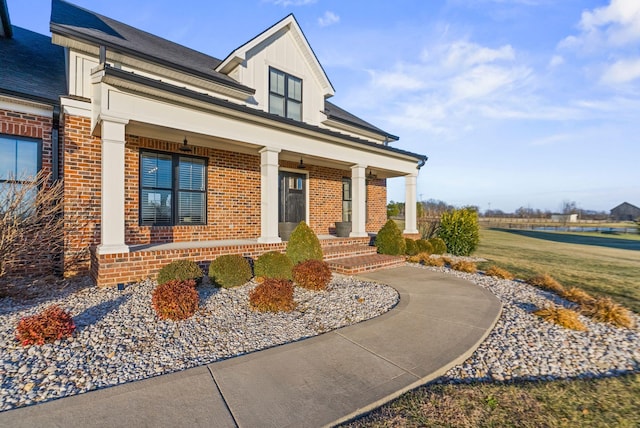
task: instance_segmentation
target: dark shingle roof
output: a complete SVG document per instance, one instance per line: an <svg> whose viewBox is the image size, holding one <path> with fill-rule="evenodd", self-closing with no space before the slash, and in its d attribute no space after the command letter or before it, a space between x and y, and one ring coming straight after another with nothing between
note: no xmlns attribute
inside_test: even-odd
<svg viewBox="0 0 640 428"><path fill-rule="evenodd" d="M0 73L0 93L23 97L42 102L58 104L60 95L67 95L66 82L64 52L63 48L52 44L49 37L18 27L12 26L12 38L0 38L0 56L1 60Z"/></svg>
<svg viewBox="0 0 640 428"><path fill-rule="evenodd" d="M74 5L61 0L52 0L52 7L50 27L52 32L75 39L83 40L95 45L102 45L120 52L144 59L251 93L255 91L225 75L213 70L221 61L215 58L135 28L112 19Z"/></svg>
<svg viewBox="0 0 640 428"><path fill-rule="evenodd" d="M331 119L355 126L355 127L367 130L374 133L379 134L390 140L396 141L400 138L389 133L361 119L350 113L330 102L325 100L325 113L329 119Z"/></svg>

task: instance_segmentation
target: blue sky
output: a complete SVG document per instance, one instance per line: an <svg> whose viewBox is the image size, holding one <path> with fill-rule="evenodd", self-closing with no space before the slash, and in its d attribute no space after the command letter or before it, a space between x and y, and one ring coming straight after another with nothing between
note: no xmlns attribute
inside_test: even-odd
<svg viewBox="0 0 640 428"><path fill-rule="evenodd" d="M625 200L640 206L640 0L399 0L392 2L320 0L240 0L232 1L160 0L74 0L76 4L160 36L220 58L293 11L337 92L331 101L401 138L394 146L430 156L417 181L420 199L439 199L458 206L470 204L510 212L521 206L558 211L564 201L575 201L580 208L607 211ZM12 23L48 35L49 0L8 0ZM403 180L389 180L389 199L404 200Z"/></svg>

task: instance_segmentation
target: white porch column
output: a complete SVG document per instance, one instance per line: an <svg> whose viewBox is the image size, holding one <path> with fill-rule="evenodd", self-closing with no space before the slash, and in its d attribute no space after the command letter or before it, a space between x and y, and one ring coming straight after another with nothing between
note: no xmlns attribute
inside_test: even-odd
<svg viewBox="0 0 640 428"><path fill-rule="evenodd" d="M97 249L98 254L129 253L129 248L125 243L125 126L129 121L125 119L103 117L101 125L101 243Z"/></svg>
<svg viewBox="0 0 640 428"><path fill-rule="evenodd" d="M282 242L278 234L278 194L279 166L279 155L280 149L266 147L260 150L261 158L261 235L258 239L258 243L277 243Z"/></svg>
<svg viewBox="0 0 640 428"><path fill-rule="evenodd" d="M405 227L404 234L414 234L419 233L417 226L416 204L417 202L417 173L413 173L405 176Z"/></svg>
<svg viewBox="0 0 640 428"><path fill-rule="evenodd" d="M367 237L368 235L366 231L366 177L365 175L366 165L355 165L351 167L352 171L352 230L349 237Z"/></svg>

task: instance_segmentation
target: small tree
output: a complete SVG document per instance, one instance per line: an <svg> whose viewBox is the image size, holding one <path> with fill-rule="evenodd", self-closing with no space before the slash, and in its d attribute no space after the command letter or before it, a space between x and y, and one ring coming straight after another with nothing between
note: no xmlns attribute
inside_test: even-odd
<svg viewBox="0 0 640 428"><path fill-rule="evenodd" d="M41 171L35 177L23 180L13 179L6 181L0 188L0 277L25 265L37 265L38 269L50 271L61 267L61 258L64 248L64 224L62 198L64 189L62 181L51 184L49 175Z"/></svg>
<svg viewBox="0 0 640 428"><path fill-rule="evenodd" d="M467 207L460 209L456 209L442 214L440 226L438 230L438 237L445 241L448 252L454 255L463 256L467 256L474 252L477 248L479 243L479 231L478 214L476 210L472 208Z"/></svg>

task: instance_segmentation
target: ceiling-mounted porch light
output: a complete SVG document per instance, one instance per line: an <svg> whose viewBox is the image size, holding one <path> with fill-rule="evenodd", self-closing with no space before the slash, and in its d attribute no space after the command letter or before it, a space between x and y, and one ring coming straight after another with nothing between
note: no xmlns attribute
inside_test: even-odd
<svg viewBox="0 0 640 428"><path fill-rule="evenodd" d="M377 175L372 172L374 171L370 170L369 171L369 172L367 176L368 181L369 180L373 180L377 179Z"/></svg>
<svg viewBox="0 0 640 428"><path fill-rule="evenodd" d="M183 145L180 148L181 151L186 152L191 152L192 150L192 148L188 146L188 142L186 136L185 137L183 141Z"/></svg>
<svg viewBox="0 0 640 428"><path fill-rule="evenodd" d="M303 163L303 159L301 157L299 164L297 166L298 169L306 169L306 165Z"/></svg>

